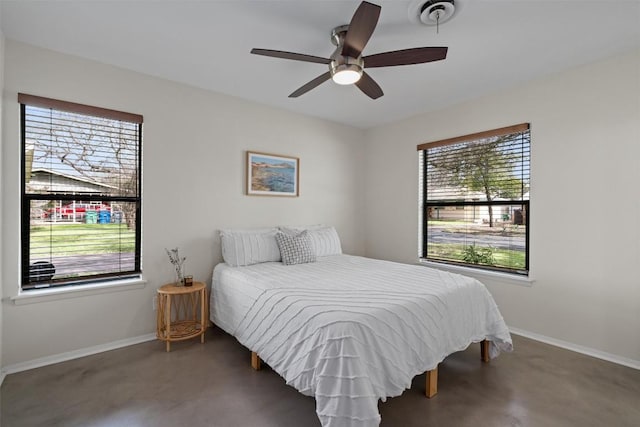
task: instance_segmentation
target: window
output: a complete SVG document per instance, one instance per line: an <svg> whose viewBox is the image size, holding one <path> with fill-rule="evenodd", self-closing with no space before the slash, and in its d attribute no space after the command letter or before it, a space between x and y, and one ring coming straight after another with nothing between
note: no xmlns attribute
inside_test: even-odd
<svg viewBox="0 0 640 427"><path fill-rule="evenodd" d="M21 111L22 174L21 209L21 273L23 290L46 287L92 283L98 281L140 276L141 222L141 162L142 116L23 94L18 94Z"/></svg>
<svg viewBox="0 0 640 427"><path fill-rule="evenodd" d="M527 275L529 270L529 234L530 204L529 197L530 177L530 138L529 123L513 126L445 140L426 143L418 146L420 173L420 258L431 261L503 271Z"/></svg>

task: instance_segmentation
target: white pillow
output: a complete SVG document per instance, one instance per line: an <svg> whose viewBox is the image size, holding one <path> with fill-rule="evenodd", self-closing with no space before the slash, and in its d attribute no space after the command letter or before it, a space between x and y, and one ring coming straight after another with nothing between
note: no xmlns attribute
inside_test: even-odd
<svg viewBox="0 0 640 427"><path fill-rule="evenodd" d="M259 263L281 261L280 251L275 236L278 231L275 227L273 228L251 229L230 229L220 230L221 241L222 245L222 255L225 262L231 266L246 266Z"/></svg>
<svg viewBox="0 0 640 427"><path fill-rule="evenodd" d="M307 229L311 246L316 256L325 256L342 254L340 239L335 228L324 226L320 227L316 226L312 226L312 228ZM297 234L301 229L297 227L280 227L280 230L289 234Z"/></svg>

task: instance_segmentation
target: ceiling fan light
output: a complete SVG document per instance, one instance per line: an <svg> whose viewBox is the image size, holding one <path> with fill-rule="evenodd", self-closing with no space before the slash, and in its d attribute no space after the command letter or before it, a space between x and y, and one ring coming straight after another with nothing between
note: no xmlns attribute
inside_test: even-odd
<svg viewBox="0 0 640 427"><path fill-rule="evenodd" d="M346 85L353 84L360 80L362 73L362 68L355 64L343 64L331 69L332 80L336 83L342 85Z"/></svg>
<svg viewBox="0 0 640 427"><path fill-rule="evenodd" d="M347 85L356 83L361 77L361 71L360 73L354 70L343 70L333 75L332 78L335 83L342 85Z"/></svg>

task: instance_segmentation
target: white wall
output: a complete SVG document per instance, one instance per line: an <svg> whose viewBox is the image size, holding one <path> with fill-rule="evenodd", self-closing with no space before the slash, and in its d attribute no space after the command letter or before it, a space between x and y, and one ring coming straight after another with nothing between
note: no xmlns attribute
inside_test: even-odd
<svg viewBox="0 0 640 427"><path fill-rule="evenodd" d="M19 284L19 115L17 91L144 114L144 152L143 263L148 285L145 289L19 306L3 301L1 318L0 367L150 333L155 329L151 300L156 288L173 277L163 248L179 246L188 258L187 269L198 279L209 282L212 266L221 260L217 228L280 224L332 223L338 227L345 252L414 263L417 251L417 144L429 141L525 122L532 124L531 274L537 281L530 287L484 279L510 326L634 360L640 360L640 281L634 268L640 260L639 198L635 187L640 180L640 52L593 64L455 107L364 132L355 129L297 115L7 40L4 55L4 81L0 188L2 192L1 262L0 291L7 298L16 294ZM301 197L294 199L244 196L244 151L248 149L301 157ZM603 212L622 212L618 217L604 216Z"/></svg>
<svg viewBox="0 0 640 427"><path fill-rule="evenodd" d="M536 280L532 287L482 279L494 296L508 324L513 327L611 354L627 360L640 362L640 278L637 267L640 261L640 199L637 188L640 181L640 51L579 68L455 107L368 131L366 154L366 256L414 263L417 256L417 144L525 122L531 122L531 239L530 246L531 276Z"/></svg>
<svg viewBox="0 0 640 427"><path fill-rule="evenodd" d="M5 245L2 274L5 298L17 295L19 284L19 107L16 93L21 92L141 114L144 118L143 175L143 266L148 285L144 289L17 306L4 301L4 337L3 364L8 365L151 333L155 330L155 314L152 310L152 298L158 286L172 280L172 270L163 248L178 246L187 258L186 269L198 280L210 282L212 268L221 258L217 228L326 223L337 226L346 253L364 254L362 215L364 200L362 193L363 131L306 117L89 61L44 50L7 40L4 103L2 231ZM253 150L300 157L300 198L252 197L244 195L245 150Z"/></svg>

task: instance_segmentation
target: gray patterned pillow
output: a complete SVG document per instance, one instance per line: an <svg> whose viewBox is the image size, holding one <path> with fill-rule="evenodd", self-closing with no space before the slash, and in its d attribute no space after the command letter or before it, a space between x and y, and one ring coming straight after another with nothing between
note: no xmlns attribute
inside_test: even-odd
<svg viewBox="0 0 640 427"><path fill-rule="evenodd" d="M316 256L312 249L310 241L306 230L296 235L279 232L276 234L276 238L281 254L283 264L288 265L316 262Z"/></svg>

